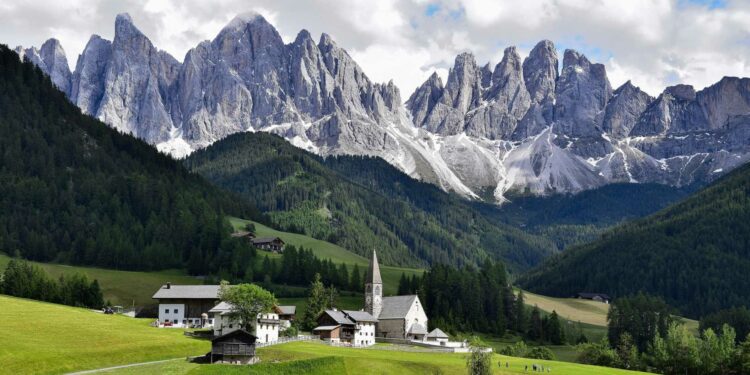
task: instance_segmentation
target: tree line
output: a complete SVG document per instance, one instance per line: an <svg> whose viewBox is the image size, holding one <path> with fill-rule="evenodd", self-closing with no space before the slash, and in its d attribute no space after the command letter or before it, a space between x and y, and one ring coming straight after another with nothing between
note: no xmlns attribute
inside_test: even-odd
<svg viewBox="0 0 750 375"><path fill-rule="evenodd" d="M728 324L722 324L717 330L709 327L701 330L698 337L673 315L674 311L661 298L640 294L635 296L619 298L613 302L608 317L608 337L598 343L587 343L579 346L579 362L604 366L657 372L667 374L718 374L745 374L750 372L750 335L739 338L735 329ZM717 323L722 319L718 318L705 325Z"/></svg>
<svg viewBox="0 0 750 375"><path fill-rule="evenodd" d="M98 280L89 281L85 274L77 273L61 276L56 280L39 267L22 260L11 259L0 278L0 293L12 296L80 307L99 309L105 306Z"/></svg>

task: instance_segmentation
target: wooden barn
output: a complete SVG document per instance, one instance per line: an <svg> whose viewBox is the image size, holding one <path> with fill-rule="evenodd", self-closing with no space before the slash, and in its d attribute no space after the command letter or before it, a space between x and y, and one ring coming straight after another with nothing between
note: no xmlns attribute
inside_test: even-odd
<svg viewBox="0 0 750 375"><path fill-rule="evenodd" d="M269 251L276 253L282 253L284 249L285 243L281 238L277 237L262 237L258 238L252 239L252 243L256 248Z"/></svg>
<svg viewBox="0 0 750 375"><path fill-rule="evenodd" d="M244 330L240 329L213 339L211 347L210 360L211 363L246 364L251 364L257 362L256 354L255 350L256 346L257 337Z"/></svg>

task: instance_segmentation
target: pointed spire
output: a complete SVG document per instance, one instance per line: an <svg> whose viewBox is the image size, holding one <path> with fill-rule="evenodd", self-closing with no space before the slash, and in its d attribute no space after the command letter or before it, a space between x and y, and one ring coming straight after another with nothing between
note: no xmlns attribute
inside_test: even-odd
<svg viewBox="0 0 750 375"><path fill-rule="evenodd" d="M370 261L366 276L366 283L378 284L382 284L382 280L379 268L376 252L377 251L373 250L373 255Z"/></svg>

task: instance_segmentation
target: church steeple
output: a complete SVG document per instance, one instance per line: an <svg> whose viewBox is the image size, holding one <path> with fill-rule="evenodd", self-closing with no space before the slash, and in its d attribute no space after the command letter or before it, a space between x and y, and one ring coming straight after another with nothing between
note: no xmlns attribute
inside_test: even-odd
<svg viewBox="0 0 750 375"><path fill-rule="evenodd" d="M366 273L365 282L365 310L375 317L378 317L382 309L382 279L380 273L376 252L373 249L373 255Z"/></svg>

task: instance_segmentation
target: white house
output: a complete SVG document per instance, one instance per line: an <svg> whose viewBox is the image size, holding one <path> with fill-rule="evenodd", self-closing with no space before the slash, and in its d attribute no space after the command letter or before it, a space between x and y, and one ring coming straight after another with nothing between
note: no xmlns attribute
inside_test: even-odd
<svg viewBox="0 0 750 375"><path fill-rule="evenodd" d="M367 312L363 311L356 311L331 309L325 310L317 319L318 326L312 330L314 334L320 335L321 339L333 342L350 344L355 347L368 346L375 344L375 339L377 319Z"/></svg>
<svg viewBox="0 0 750 375"><path fill-rule="evenodd" d="M208 314L209 310L219 302L219 285L174 285L167 283L161 287L155 293L152 298L157 300L159 304L158 311L158 317L159 325L165 327L175 327L179 328L194 327L209 327L213 325L213 320Z"/></svg>
<svg viewBox="0 0 750 375"><path fill-rule="evenodd" d="M282 322L276 312L259 313L254 324L253 333L257 338L258 343L274 342L278 341L280 328ZM212 316L214 322L213 326L214 336L218 337L240 329L242 324L236 319L229 316L232 308L231 304L225 302L221 302L209 311Z"/></svg>

